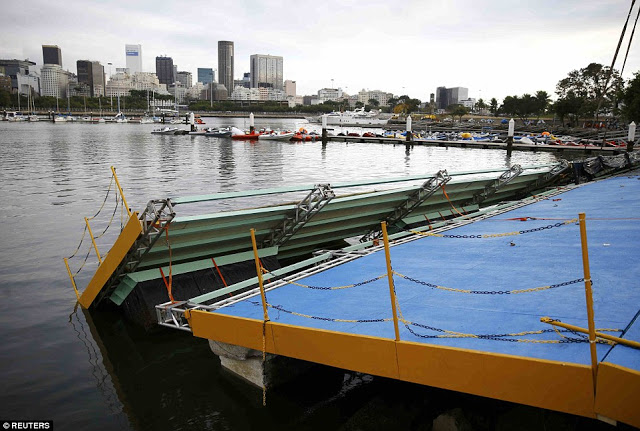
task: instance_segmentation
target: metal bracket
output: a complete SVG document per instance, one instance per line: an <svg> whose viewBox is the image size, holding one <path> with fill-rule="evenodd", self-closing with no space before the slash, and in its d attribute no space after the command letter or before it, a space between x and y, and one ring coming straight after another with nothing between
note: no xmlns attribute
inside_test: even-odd
<svg viewBox="0 0 640 431"><path fill-rule="evenodd" d="M117 287L121 279L125 274L134 272L142 261L143 257L147 254L162 235L162 233L176 216L170 199L150 200L146 208L139 218L139 220L142 225L142 233L133 245L128 253L103 287L93 303L98 305L101 301L110 296L111 292Z"/></svg>
<svg viewBox="0 0 640 431"><path fill-rule="evenodd" d="M262 242L261 248L276 246L280 246L286 242L316 214L334 198L335 194L331 188L330 184L317 184L313 190L301 201L297 205L293 216L285 218L281 225L275 226Z"/></svg>
<svg viewBox="0 0 640 431"><path fill-rule="evenodd" d="M418 207L431 196L440 188L445 184L451 180L451 176L449 176L446 170L440 170L432 177L424 183L416 190L403 202L398 206L388 215L384 219L388 225L394 225L398 223L404 218ZM375 226L370 231L360 238L361 243L376 239L381 237L382 233L379 227Z"/></svg>
<svg viewBox="0 0 640 431"><path fill-rule="evenodd" d="M497 179L493 180L488 184L485 187L483 191L475 194L471 202L473 204L479 204L489 197L496 193L500 189L509 183L524 171L520 165L516 164L500 175Z"/></svg>

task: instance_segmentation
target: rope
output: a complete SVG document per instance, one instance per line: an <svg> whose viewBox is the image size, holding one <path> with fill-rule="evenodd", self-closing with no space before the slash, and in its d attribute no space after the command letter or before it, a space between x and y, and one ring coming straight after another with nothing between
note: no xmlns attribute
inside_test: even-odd
<svg viewBox="0 0 640 431"><path fill-rule="evenodd" d="M392 272L402 278L417 284L436 289L453 292L483 295L493 294L495 295L528 293L542 291L574 284L579 283L585 280L582 278L550 285L524 289L517 289L502 291L479 290L461 289L442 286L422 281L394 271Z"/></svg>

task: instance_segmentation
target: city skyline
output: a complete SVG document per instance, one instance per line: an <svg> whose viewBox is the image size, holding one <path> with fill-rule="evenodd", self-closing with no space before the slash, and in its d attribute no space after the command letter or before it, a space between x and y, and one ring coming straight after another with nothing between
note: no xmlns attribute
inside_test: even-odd
<svg viewBox="0 0 640 431"><path fill-rule="evenodd" d="M179 67L196 75L198 67L214 67L218 64L217 41L224 40L234 41L234 80L250 70L250 55L257 54L282 56L287 62L283 79L296 80L299 95L315 94L319 88L340 87L351 95L363 89L377 89L427 100L438 86L464 86L469 88L469 97L490 99L544 90L555 96L555 85L571 71L595 62L610 65L630 5L629 1L565 1L562 5L546 0L529 7L501 0L481 4L464 1L457 3L408 2L398 5L374 1L364 8L355 3L330 1L321 5L305 1L281 7L251 1L240 4L222 1L213 11L208 3L196 1L190 3L189 11L197 8L200 20L189 20L183 9L170 2L149 2L92 4L71 0L64 14L48 2L31 0L18 7L11 4L0 19L6 38L0 51L1 58L29 59L42 68L42 45L58 45L63 52L63 68L74 72L76 60L86 59L125 68L124 45L132 42L144 45L143 71L154 71L155 56L170 56ZM623 76L628 79L640 68L640 50L636 41L631 47ZM616 66L619 70L626 51L629 29ZM50 30L52 20L59 20L55 31ZM183 15L189 26L177 25ZM298 18L313 15L313 20ZM208 22L217 22L214 30Z"/></svg>

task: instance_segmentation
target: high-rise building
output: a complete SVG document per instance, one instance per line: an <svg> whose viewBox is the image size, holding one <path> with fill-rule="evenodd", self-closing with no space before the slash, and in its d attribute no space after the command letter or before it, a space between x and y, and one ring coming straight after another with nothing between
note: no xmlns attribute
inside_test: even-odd
<svg viewBox="0 0 640 431"><path fill-rule="evenodd" d="M64 71L60 65L56 64L44 64L41 69L41 86L42 96L49 96L59 98L63 98L67 96L69 85L69 80L70 76L69 72Z"/></svg>
<svg viewBox="0 0 640 431"><path fill-rule="evenodd" d="M169 86L175 82L174 69L173 60L171 57L161 56L157 56L156 59L156 74L160 83Z"/></svg>
<svg viewBox="0 0 640 431"><path fill-rule="evenodd" d="M230 96L233 91L234 83L234 43L231 41L218 41L218 65L219 83L225 86L229 96Z"/></svg>
<svg viewBox="0 0 640 431"><path fill-rule="evenodd" d="M176 82L180 82L186 89L188 89L192 87L192 76L191 72L185 71L178 71L176 75Z"/></svg>
<svg viewBox="0 0 640 431"><path fill-rule="evenodd" d="M468 99L468 89L464 87L456 87L450 88L442 87L438 87L436 91L436 99L437 109L446 109L449 105L459 104L463 100Z"/></svg>
<svg viewBox="0 0 640 431"><path fill-rule="evenodd" d="M56 64L62 66L62 59L61 52L60 48L56 45L42 45L43 55L43 64Z"/></svg>
<svg viewBox="0 0 640 431"><path fill-rule="evenodd" d="M197 82L200 82L204 84L209 84L215 81L215 79L214 72L212 68L198 68L197 71Z"/></svg>
<svg viewBox="0 0 640 431"><path fill-rule="evenodd" d="M77 78L79 83L84 83L88 85L90 90L90 94L92 97L96 97L104 95L105 88L104 73L104 68L98 61L78 60L77 63Z"/></svg>
<svg viewBox="0 0 640 431"><path fill-rule="evenodd" d="M142 72L142 49L140 44L135 45L129 44L125 45L126 62L126 66L129 70L129 73L132 74Z"/></svg>
<svg viewBox="0 0 640 431"><path fill-rule="evenodd" d="M18 78L20 76L26 76L30 75L29 66L35 66L36 63L28 60L21 60L13 59L1 60L0 58L0 67L4 67L4 74L11 78L11 83L12 91L19 89Z"/></svg>
<svg viewBox="0 0 640 431"><path fill-rule="evenodd" d="M284 82L284 90L287 96L291 96L295 97L297 93L296 82L297 81L287 80L285 81Z"/></svg>
<svg viewBox="0 0 640 431"><path fill-rule="evenodd" d="M277 56L255 54L250 56L251 88L258 88L262 87L283 90L283 57Z"/></svg>

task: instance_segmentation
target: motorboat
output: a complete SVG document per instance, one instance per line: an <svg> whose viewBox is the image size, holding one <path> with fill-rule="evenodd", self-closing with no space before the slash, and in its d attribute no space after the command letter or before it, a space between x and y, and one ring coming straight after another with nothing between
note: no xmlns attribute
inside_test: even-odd
<svg viewBox="0 0 640 431"><path fill-rule="evenodd" d="M288 141L296 134L293 132L282 132L270 131L259 135L258 139L261 140L273 140Z"/></svg>
<svg viewBox="0 0 640 431"><path fill-rule="evenodd" d="M122 112L118 112L115 116L114 118L114 122L119 123L128 123L128 120Z"/></svg>
<svg viewBox="0 0 640 431"><path fill-rule="evenodd" d="M212 137L222 138L226 138L230 137L232 133L231 129L227 128L223 128L221 129L209 129L205 132L205 136Z"/></svg>
<svg viewBox="0 0 640 431"><path fill-rule="evenodd" d="M66 117L65 117L61 115L58 115L54 117L54 122L65 122L67 121Z"/></svg>
<svg viewBox="0 0 640 431"><path fill-rule="evenodd" d="M176 127L171 127L167 126L162 128L153 130L150 134L167 135L173 135L177 134L182 131Z"/></svg>
<svg viewBox="0 0 640 431"><path fill-rule="evenodd" d="M255 132L246 133L239 129L235 127L231 127L231 138L235 140L257 140L261 134L258 132L253 131Z"/></svg>
<svg viewBox="0 0 640 431"><path fill-rule="evenodd" d="M366 125L382 125L387 124L387 120L379 118L379 111L365 111L364 108L356 108L354 111L334 112L327 114L327 124L330 125L351 126Z"/></svg>

